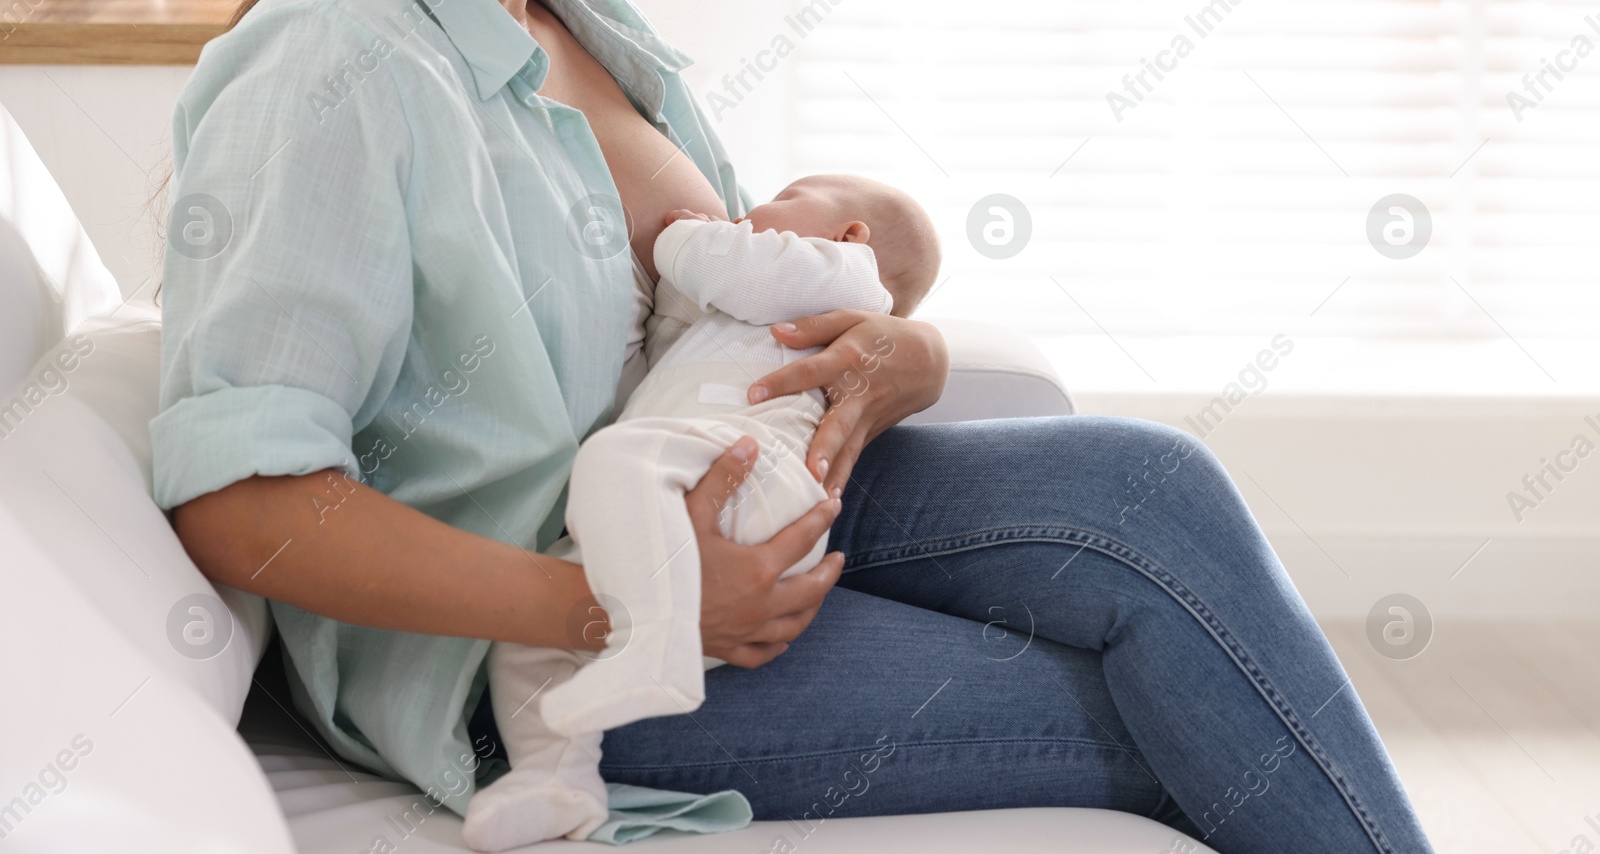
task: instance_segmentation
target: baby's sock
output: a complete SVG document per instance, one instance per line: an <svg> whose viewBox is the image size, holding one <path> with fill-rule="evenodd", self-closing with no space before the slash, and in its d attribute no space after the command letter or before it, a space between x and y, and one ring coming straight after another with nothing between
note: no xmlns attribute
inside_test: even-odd
<svg viewBox="0 0 1600 854"><path fill-rule="evenodd" d="M582 660L574 653L564 650L497 643L490 646L489 679L495 719L513 769L490 786L476 793L469 803L463 836L473 849L490 853L565 836L582 840L600 826L608 816L608 796L599 771L602 731L597 728L567 736L551 731L539 714L538 703L547 688L565 681L578 670Z"/></svg>
<svg viewBox="0 0 1600 854"><path fill-rule="evenodd" d="M704 671L700 649L699 626L696 614L687 619L679 618L623 628L614 633L605 657L586 663L567 681L551 687L543 700L541 715L552 731L563 733L613 729L641 719L692 712L704 701Z"/></svg>
<svg viewBox="0 0 1600 854"><path fill-rule="evenodd" d="M596 732L569 738L554 735L515 746L509 740L506 745L514 768L489 787L476 793L470 802L462 836L472 849L482 852L496 852L562 837L582 841L605 822L608 812L606 788L598 770L602 733ZM522 714L534 714L530 707Z"/></svg>

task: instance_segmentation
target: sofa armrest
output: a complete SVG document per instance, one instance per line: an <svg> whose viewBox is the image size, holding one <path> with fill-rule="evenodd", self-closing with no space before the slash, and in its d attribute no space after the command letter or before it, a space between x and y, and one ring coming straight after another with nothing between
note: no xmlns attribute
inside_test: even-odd
<svg viewBox="0 0 1600 854"><path fill-rule="evenodd" d="M929 408L906 419L904 423L911 424L1074 414L1075 407L1064 385L1042 352L1024 336L991 324L961 319L931 318L927 319L944 335L951 358L949 381L941 399Z"/></svg>

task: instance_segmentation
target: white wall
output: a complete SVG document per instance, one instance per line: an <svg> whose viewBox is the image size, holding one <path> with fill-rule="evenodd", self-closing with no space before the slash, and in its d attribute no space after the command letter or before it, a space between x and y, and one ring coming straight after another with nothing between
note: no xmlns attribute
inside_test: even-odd
<svg viewBox="0 0 1600 854"><path fill-rule="evenodd" d="M1600 428L1585 423L1586 414L1600 423L1600 401L1534 401L1500 397L1446 399L1276 394L1269 392L1245 402L1205 439L1226 465L1314 612L1321 616L1363 617L1378 599L1393 592L1415 595L1438 617L1600 620L1600 450L1581 462L1560 481L1545 476L1554 489L1536 506L1517 516L1507 502L1507 492L1523 493L1523 476L1538 475L1542 459L1553 459L1581 433L1600 448ZM1081 395L1083 410L1148 417L1181 427L1206 401L1198 395Z"/></svg>
<svg viewBox="0 0 1600 854"><path fill-rule="evenodd" d="M142 286L147 297L159 271L161 244L154 230L155 217L149 203L170 164L170 121L176 98L188 76L189 67L45 66L0 65L0 102L11 113L65 193L107 267L114 273L126 297Z"/></svg>

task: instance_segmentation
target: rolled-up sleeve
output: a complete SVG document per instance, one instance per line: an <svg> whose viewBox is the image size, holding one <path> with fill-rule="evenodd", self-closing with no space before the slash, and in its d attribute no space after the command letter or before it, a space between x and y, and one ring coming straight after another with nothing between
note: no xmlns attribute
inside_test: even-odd
<svg viewBox="0 0 1600 854"><path fill-rule="evenodd" d="M407 196L411 141L404 104L384 61L393 49L386 39L344 16L334 4L293 4L270 12L206 47L211 56L184 91L174 121L174 183L161 297L164 319L160 411L151 423L155 501L167 509L252 475L298 475L338 466L357 476L351 450L352 435L372 419L394 386L410 337L413 303ZM328 65L293 60L305 56L344 58L330 78Z"/></svg>

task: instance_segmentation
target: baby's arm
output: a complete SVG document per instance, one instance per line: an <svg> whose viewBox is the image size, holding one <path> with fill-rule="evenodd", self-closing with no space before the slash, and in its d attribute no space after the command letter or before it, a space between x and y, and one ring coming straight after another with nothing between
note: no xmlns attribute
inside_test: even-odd
<svg viewBox="0 0 1600 854"><path fill-rule="evenodd" d="M888 313L893 299L881 283L872 250L863 244L840 243L820 238L802 238L791 232L754 232L750 224L682 218L668 226L657 239L653 252L661 283L676 289L703 309L713 307L748 323L766 325L842 308Z"/></svg>

